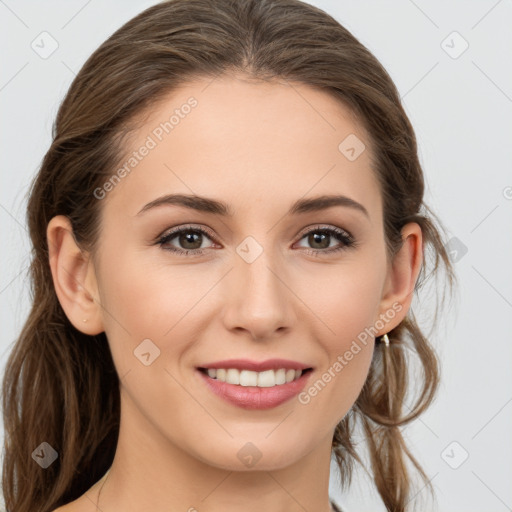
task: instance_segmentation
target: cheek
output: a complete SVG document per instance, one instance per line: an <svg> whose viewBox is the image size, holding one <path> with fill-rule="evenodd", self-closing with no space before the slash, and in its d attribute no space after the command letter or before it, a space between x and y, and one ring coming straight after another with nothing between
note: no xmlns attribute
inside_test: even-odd
<svg viewBox="0 0 512 512"><path fill-rule="evenodd" d="M348 343L366 329L373 325L377 319L380 304L385 268L379 260L370 258L363 258L363 254L348 259L338 266L323 269L312 276L304 279L304 286L301 293L303 297L307 297L307 304L312 312L321 320L324 327L323 334L319 339L323 340L329 353L345 350Z"/></svg>
<svg viewBox="0 0 512 512"><path fill-rule="evenodd" d="M139 365L134 356L134 352L144 340L150 339L160 351L159 358L155 360L155 366L165 366L171 361L174 366L186 352L188 347L197 334L194 327L207 307L209 297L202 298L214 284L216 279L206 266L170 264L161 261L148 263L148 255L136 250L127 250L122 254L103 258L100 285L100 299L103 307L105 328L114 361L120 375ZM105 251L105 255L114 253Z"/></svg>
<svg viewBox="0 0 512 512"><path fill-rule="evenodd" d="M205 287L204 275L191 267L166 265L159 263L148 263L148 258L135 252L130 255L116 259L110 270L102 274L106 277L102 281L102 303L107 311L119 323L125 325L128 331L133 331L146 336L153 335L161 338L198 300L198 291ZM202 279L202 288L198 287Z"/></svg>
<svg viewBox="0 0 512 512"><path fill-rule="evenodd" d="M382 289L384 266L377 261L368 259L364 262L352 262L339 270L334 277L331 269L331 274L323 279L314 281L318 285L322 285L322 293L308 294L308 305L322 321L316 322L319 326L315 333L315 337L321 345L326 356L325 361L303 396L299 397L301 403L315 410L315 414L326 418L334 413L338 421L342 419L356 400L367 377L373 354L375 329L377 321Z"/></svg>

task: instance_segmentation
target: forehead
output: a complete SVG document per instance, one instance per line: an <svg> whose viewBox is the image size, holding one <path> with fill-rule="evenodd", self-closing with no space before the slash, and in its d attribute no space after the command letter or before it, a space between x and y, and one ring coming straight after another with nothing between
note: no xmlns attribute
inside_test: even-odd
<svg viewBox="0 0 512 512"><path fill-rule="evenodd" d="M114 172L123 176L109 193L107 203L124 208L128 215L134 215L147 203L164 194L173 193L195 194L229 201L235 213L250 209L253 204L283 205L287 207L300 197L335 193L347 195L371 208L378 205L379 187L371 168L370 139L347 107L327 93L307 85L283 81L265 82L230 75L213 79L200 79L181 86L148 110L126 142L126 151Z"/></svg>

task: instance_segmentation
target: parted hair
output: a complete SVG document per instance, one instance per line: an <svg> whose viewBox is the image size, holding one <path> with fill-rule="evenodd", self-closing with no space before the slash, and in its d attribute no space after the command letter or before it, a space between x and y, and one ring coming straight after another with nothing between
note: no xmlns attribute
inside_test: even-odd
<svg viewBox="0 0 512 512"><path fill-rule="evenodd" d="M239 73L264 81L279 79L311 86L327 93L349 109L369 134L372 153L372 167L381 189L387 254L391 259L402 244L401 229L408 221L421 225L425 255L414 293L445 267L444 282L452 290L456 277L444 246L442 224L424 201L424 178L418 155L416 138L393 81L374 55L334 18L318 8L298 0L168 0L148 8L118 29L89 57L73 81L60 106L53 128L52 142L33 181L28 198L27 219L32 246L30 312L8 358L3 379L2 402L5 435L2 484L6 508L12 512L48 512L80 497L106 472L114 458L119 430L120 410L119 380L104 332L91 337L75 329L63 311L53 286L46 233L49 220L58 214L69 217L75 238L84 249L93 251L99 236L100 203L92 192L109 178L122 153L124 137L137 118L189 79ZM331 449L340 470L342 486L349 486L355 462L365 465L354 441L354 430L360 427L369 455L369 472L387 510L395 512L407 511L413 488L413 470L428 484L428 478L404 441L401 428L419 416L433 402L439 382L439 362L431 342L421 330L411 307L403 321L389 333L390 346L376 343L368 377L355 404L336 427ZM30 455L44 439L60 454L55 462L43 470Z"/></svg>

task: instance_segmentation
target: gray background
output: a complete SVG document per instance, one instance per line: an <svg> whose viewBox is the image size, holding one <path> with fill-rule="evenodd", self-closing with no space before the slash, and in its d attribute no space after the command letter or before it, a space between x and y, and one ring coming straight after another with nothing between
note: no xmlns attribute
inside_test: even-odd
<svg viewBox="0 0 512 512"><path fill-rule="evenodd" d="M467 248L453 255L461 286L455 308L444 311L442 326L432 338L442 360L443 380L436 402L422 418L404 430L406 438L428 474L437 493L437 506L429 505L428 510L476 512L512 510L512 356L512 174L511 169L512 137L512 5L510 1L358 1L317 0L309 2L328 11L376 55L394 79L416 132L427 185L426 201L443 220L453 247ZM25 227L26 190L51 140L51 126L59 104L75 73L99 44L126 21L156 1L129 0L104 2L96 0L28 1L0 0L0 33L2 52L0 83L1 128L0 221L2 235L0 288L1 370L29 309L27 270L30 248ZM358 471L351 490L340 495L334 465L330 492L349 512L384 510L363 471ZM46 30L59 45L53 54L44 59L31 48L32 41L51 50L51 39L39 35ZM420 320L428 327L430 298L413 302ZM419 491L418 504L426 493Z"/></svg>

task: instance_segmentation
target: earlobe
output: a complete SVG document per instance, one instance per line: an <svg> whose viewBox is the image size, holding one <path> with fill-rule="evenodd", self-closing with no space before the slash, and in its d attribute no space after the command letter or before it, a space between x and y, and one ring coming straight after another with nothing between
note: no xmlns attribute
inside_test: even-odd
<svg viewBox="0 0 512 512"><path fill-rule="evenodd" d="M397 326L404 319L408 312L413 298L416 282L420 272L423 259L423 240L421 228L419 224L412 222L405 225L401 230L403 243L390 265L382 298L380 312L381 316L386 315L393 309L393 314L387 316L392 318L377 336L383 335Z"/></svg>
<svg viewBox="0 0 512 512"><path fill-rule="evenodd" d="M66 315L75 328L88 335L95 335L104 331L102 322L101 307L99 302L96 278L92 261L87 253L84 253L75 241L71 224L68 218L61 214L52 218L48 225L47 232L47 237L49 253L49 262L52 274L53 282L58 299Z"/></svg>

